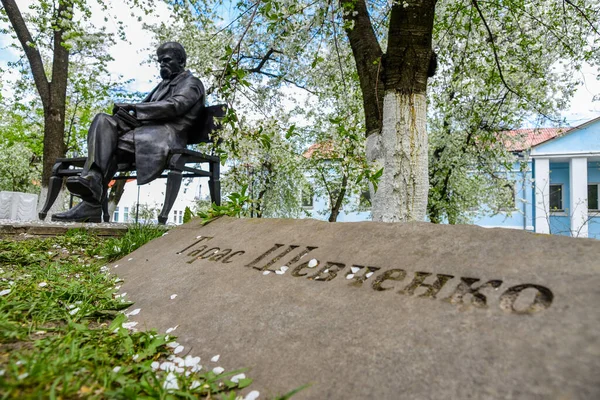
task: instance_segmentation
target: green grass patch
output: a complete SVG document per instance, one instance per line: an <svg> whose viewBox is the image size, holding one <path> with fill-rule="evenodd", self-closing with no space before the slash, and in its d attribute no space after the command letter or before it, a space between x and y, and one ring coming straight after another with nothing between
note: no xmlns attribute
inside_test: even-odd
<svg viewBox="0 0 600 400"><path fill-rule="evenodd" d="M121 311L131 305L115 295L120 281L103 268L108 262L124 256L150 240L164 234L164 228L137 226L120 238L103 239L75 229L64 236L45 239L11 240L0 240L0 398L123 399L219 398L235 399L241 389L249 385L251 380L244 377L230 380L241 371L233 371L217 375L189 365L181 367L181 359L175 357L167 343L175 339L152 331L134 332L123 327L126 317ZM280 398L288 398L291 393Z"/></svg>

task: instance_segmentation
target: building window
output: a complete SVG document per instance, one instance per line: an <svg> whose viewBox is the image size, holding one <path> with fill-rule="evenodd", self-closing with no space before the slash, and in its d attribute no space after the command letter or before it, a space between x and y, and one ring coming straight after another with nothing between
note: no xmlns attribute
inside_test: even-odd
<svg viewBox="0 0 600 400"><path fill-rule="evenodd" d="M551 184L549 189L550 205L550 211L564 211L563 204L563 184Z"/></svg>
<svg viewBox="0 0 600 400"><path fill-rule="evenodd" d="M311 188L307 188L302 191L302 197L301 201L302 203L302 207L307 208L313 208L314 204L313 202L314 194L314 190Z"/></svg>
<svg viewBox="0 0 600 400"><path fill-rule="evenodd" d="M113 214L113 222L118 222L119 218L119 209L118 205L115 209L115 210Z"/></svg>
<svg viewBox="0 0 600 400"><path fill-rule="evenodd" d="M123 218L123 222L128 222L129 216L129 207L124 207Z"/></svg>
<svg viewBox="0 0 600 400"><path fill-rule="evenodd" d="M179 224L182 224L183 213L184 212L180 210L179 213Z"/></svg>
<svg viewBox="0 0 600 400"><path fill-rule="evenodd" d="M600 210L599 203L599 188L600 184L596 183L592 184L588 184L588 209L592 211L598 211Z"/></svg>
<svg viewBox="0 0 600 400"><path fill-rule="evenodd" d="M177 223L177 214L178 214L177 210L175 210L173 216L173 223Z"/></svg>

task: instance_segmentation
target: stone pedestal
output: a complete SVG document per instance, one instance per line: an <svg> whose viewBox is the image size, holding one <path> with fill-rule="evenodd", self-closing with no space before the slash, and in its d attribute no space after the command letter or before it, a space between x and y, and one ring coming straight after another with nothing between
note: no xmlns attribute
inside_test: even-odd
<svg viewBox="0 0 600 400"><path fill-rule="evenodd" d="M5 219L25 221L36 220L37 216L36 209L37 209L38 195L34 194L16 192L2 191L0 194L0 219Z"/></svg>

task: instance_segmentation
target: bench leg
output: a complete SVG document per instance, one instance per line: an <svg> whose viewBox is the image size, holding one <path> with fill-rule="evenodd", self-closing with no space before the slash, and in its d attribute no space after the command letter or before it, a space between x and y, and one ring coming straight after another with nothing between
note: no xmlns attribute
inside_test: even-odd
<svg viewBox="0 0 600 400"><path fill-rule="evenodd" d="M108 212L108 195L107 191L108 189L109 188L105 187L103 196L102 201L103 222L107 223L110 222L110 216Z"/></svg>
<svg viewBox="0 0 600 400"><path fill-rule="evenodd" d="M209 166L211 175L209 179L209 187L211 198L211 202L215 203L217 206L221 206L221 200L220 177L220 166L219 162L211 162Z"/></svg>
<svg viewBox="0 0 600 400"><path fill-rule="evenodd" d="M181 185L182 177L182 171L171 170L168 174L166 191L164 205L162 210L158 217L159 224L165 224L168 219L169 213L176 199Z"/></svg>
<svg viewBox="0 0 600 400"><path fill-rule="evenodd" d="M60 191L63 181L63 177L54 176L50 176L49 183L45 203L38 215L40 220L44 220L47 215L47 213L54 203Z"/></svg>

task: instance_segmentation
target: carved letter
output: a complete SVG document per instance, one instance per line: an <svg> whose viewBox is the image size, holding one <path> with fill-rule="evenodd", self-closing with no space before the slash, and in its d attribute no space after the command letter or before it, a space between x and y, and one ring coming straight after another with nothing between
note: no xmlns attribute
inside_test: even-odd
<svg viewBox="0 0 600 400"><path fill-rule="evenodd" d="M307 261L297 266L292 270L291 275L295 277L299 277L307 275L307 273L300 273L301 270L308 267L308 265L310 261ZM317 259L317 264L314 266L317 267L320 263Z"/></svg>
<svg viewBox="0 0 600 400"><path fill-rule="evenodd" d="M188 249L199 243L203 241L211 240L214 237L201 237L200 239L183 249L177 252L176 254L180 254L187 250Z"/></svg>
<svg viewBox="0 0 600 400"><path fill-rule="evenodd" d="M204 251L207 247L207 245L204 245L199 248L194 250L193 250L186 255L189 256L194 257L196 256Z"/></svg>
<svg viewBox="0 0 600 400"><path fill-rule="evenodd" d="M442 288L447 281L453 278L453 275L436 274L437 278L433 284L427 284L423 283L426 278L431 275L431 273L423 272L416 272L413 281L404 289L398 292L399 294L413 295L416 289L420 287L424 287L427 288L427 291L418 297L429 297L435 299L437 294Z"/></svg>
<svg viewBox="0 0 600 400"><path fill-rule="evenodd" d="M200 259L205 259L210 257L216 254L220 249L219 247L215 247L207 250L197 257Z"/></svg>
<svg viewBox="0 0 600 400"><path fill-rule="evenodd" d="M254 267L254 265L260 261L268 255L279 248L285 245L281 244L275 244L272 248L268 250L264 253L258 257L253 261L245 266L248 267Z"/></svg>
<svg viewBox="0 0 600 400"><path fill-rule="evenodd" d="M480 291L487 288L491 288L495 289L501 286L502 282L501 280L491 280L481 285L477 288L473 288L472 285L480 279L475 278L461 277L461 281L452 295L442 300L455 304L463 304L464 302L463 297L468 294L472 295L471 304L476 307L483 308L487 308L487 300L486 296L480 293Z"/></svg>
<svg viewBox="0 0 600 400"><path fill-rule="evenodd" d="M237 255L241 255L245 253L245 251L237 251L233 253L232 253L223 259L222 263L230 263L233 261L230 261L232 257L236 256Z"/></svg>
<svg viewBox="0 0 600 400"><path fill-rule="evenodd" d="M209 261L218 261L220 260L230 253L231 253L232 249L225 249L221 251L209 258Z"/></svg>
<svg viewBox="0 0 600 400"><path fill-rule="evenodd" d="M387 280L402 281L406 276L406 271L401 269L391 269L386 271L380 275L374 280L372 284L372 288L377 291L382 291L386 290L393 289L393 287L382 287L382 283Z"/></svg>
<svg viewBox="0 0 600 400"><path fill-rule="evenodd" d="M341 271L345 266L345 264L334 262L327 262L325 266L314 275L307 278L309 279L319 281L329 281L333 279L337 276L337 272Z"/></svg>
<svg viewBox="0 0 600 400"><path fill-rule="evenodd" d="M370 278L374 273L380 269L379 267L366 266L367 267L356 265L351 266L351 271L346 274L346 279L350 279L353 281L348 285L352 286L361 287L364 281ZM359 276L358 274L361 270L364 272ZM355 271L357 267L360 271Z"/></svg>
<svg viewBox="0 0 600 400"><path fill-rule="evenodd" d="M521 285L513 286L505 291L499 298L501 309L507 312L511 312L517 314L530 314L541 311L550 307L554 296L550 289L543 286L532 284L523 284ZM514 306L517 299L522 291L529 288L537 290L533 303L527 308L523 310L517 310Z"/></svg>

